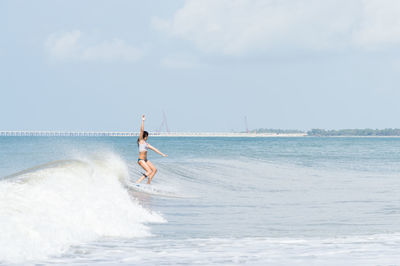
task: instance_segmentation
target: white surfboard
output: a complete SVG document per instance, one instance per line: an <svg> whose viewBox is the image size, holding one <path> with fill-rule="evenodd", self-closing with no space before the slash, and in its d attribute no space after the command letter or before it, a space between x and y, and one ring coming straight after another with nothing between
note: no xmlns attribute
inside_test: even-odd
<svg viewBox="0 0 400 266"><path fill-rule="evenodd" d="M179 198L183 197L183 196L171 191L167 191L156 187L154 185L148 184L135 183L131 183L127 186L132 189L136 191L148 194L166 197L170 197Z"/></svg>

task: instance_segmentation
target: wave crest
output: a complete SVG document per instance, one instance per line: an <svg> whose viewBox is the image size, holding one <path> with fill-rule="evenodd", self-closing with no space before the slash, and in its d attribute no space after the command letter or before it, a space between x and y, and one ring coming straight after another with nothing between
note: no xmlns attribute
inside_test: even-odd
<svg viewBox="0 0 400 266"><path fill-rule="evenodd" d="M128 194L121 181L128 177L128 171L125 162L114 154L106 154L93 158L88 158L77 160L57 161L40 166L15 174L0 182L0 247L0 261L10 261L14 262L40 259L59 254L65 251L72 245L94 240L100 237L143 237L151 235L149 229L145 224L165 222L163 217L144 208Z"/></svg>

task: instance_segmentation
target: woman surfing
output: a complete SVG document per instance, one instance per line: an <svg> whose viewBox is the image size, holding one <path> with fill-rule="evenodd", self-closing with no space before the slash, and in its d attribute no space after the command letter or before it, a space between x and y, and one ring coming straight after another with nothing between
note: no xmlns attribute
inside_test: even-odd
<svg viewBox="0 0 400 266"><path fill-rule="evenodd" d="M148 180L147 184L151 183L152 179L157 172L157 168L147 159L147 152L149 148L164 157L167 157L167 155L161 152L157 149L146 142L148 138L148 132L144 131L144 127L145 115L142 116L141 128L139 137L137 141L139 150L139 153L138 164L146 171L141 178L136 181L136 183L142 182L147 176Z"/></svg>

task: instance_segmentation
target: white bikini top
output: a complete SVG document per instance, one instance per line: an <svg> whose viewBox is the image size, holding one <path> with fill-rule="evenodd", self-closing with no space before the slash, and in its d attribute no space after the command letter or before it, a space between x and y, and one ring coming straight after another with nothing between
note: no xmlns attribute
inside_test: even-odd
<svg viewBox="0 0 400 266"><path fill-rule="evenodd" d="M148 145L147 142L143 142L145 143L139 143L139 152L143 152L146 151L147 153L148 149Z"/></svg>

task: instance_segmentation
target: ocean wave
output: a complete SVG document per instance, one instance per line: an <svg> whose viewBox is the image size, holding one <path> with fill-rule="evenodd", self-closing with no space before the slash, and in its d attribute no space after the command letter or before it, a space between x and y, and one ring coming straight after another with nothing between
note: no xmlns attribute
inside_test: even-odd
<svg viewBox="0 0 400 266"><path fill-rule="evenodd" d="M0 262L19 262L42 259L65 252L72 245L78 244L104 237L143 237L151 235L147 223L161 223L166 221L161 215L144 208L128 193L123 184L128 175L128 170L124 161L114 154L103 154L93 157L53 162L32 168L7 177L0 182Z"/></svg>

